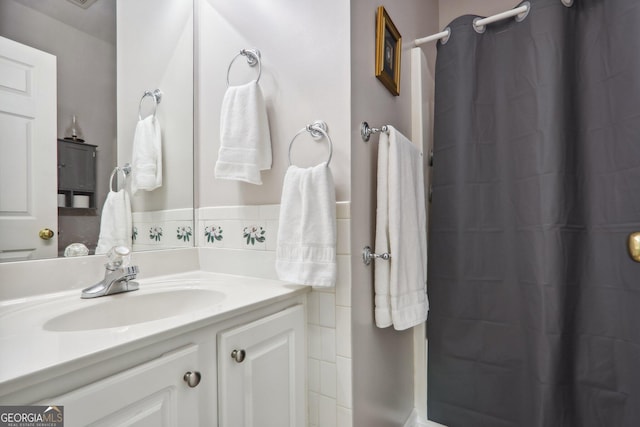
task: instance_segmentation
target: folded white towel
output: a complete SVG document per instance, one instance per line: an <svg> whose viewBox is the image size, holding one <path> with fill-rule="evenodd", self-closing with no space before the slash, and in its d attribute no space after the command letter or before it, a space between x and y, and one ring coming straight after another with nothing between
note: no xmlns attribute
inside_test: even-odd
<svg viewBox="0 0 640 427"><path fill-rule="evenodd" d="M280 280L321 287L335 286L337 268L336 263L336 210L334 181L329 167L324 163L310 168L289 167L284 178L280 211L276 256L276 271Z"/></svg>
<svg viewBox="0 0 640 427"><path fill-rule="evenodd" d="M107 196L103 207L100 226L99 240L95 252L97 254L103 254L108 252L113 246L121 246L132 247L132 217L129 194L123 189L116 192L110 191Z"/></svg>
<svg viewBox="0 0 640 427"><path fill-rule="evenodd" d="M406 138L395 129L390 127L389 135L382 133L380 137L378 160L376 234L375 253L391 253L390 261L375 260L375 313L376 325L381 328L393 325L396 330L403 330L426 321L428 310L428 301L426 291L427 236L426 231L426 212L424 192L422 157L418 149Z"/></svg>
<svg viewBox="0 0 640 427"><path fill-rule="evenodd" d="M131 193L133 196L139 190L152 191L162 185L162 162L161 131L158 119L151 115L139 121L138 121L135 131L132 154Z"/></svg>
<svg viewBox="0 0 640 427"><path fill-rule="evenodd" d="M239 180L258 185L262 184L260 171L270 169L272 162L271 143L269 126L265 103L261 89L256 80L244 85L229 87L225 93L221 108L220 129L220 147L217 161L215 167L215 177L219 179Z"/></svg>

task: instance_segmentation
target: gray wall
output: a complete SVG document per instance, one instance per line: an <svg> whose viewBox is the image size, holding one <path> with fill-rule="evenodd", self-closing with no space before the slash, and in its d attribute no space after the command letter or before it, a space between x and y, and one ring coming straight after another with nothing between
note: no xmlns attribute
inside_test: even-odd
<svg viewBox="0 0 640 427"><path fill-rule="evenodd" d="M469 14L483 16L488 16L508 10L517 6L520 2L516 0L485 0L481 1L475 0L439 0L439 20L440 28L444 28L449 23L456 18L460 16Z"/></svg>
<svg viewBox="0 0 640 427"><path fill-rule="evenodd" d="M378 136L372 137L369 143L364 143L359 136L360 121L366 120L373 126L392 124L407 136L411 135L410 53L412 40L438 31L438 0L407 0L402 2L370 0L351 0L351 64L352 100L351 125L351 196L352 226L351 230L352 276L352 327L354 427L402 426L414 407L413 330L400 332L390 329L379 329L375 326L373 314L373 268L364 266L360 257L363 246L374 243L376 201L376 169ZM375 9L382 3L403 37L400 96L393 97L374 75Z"/></svg>
<svg viewBox="0 0 640 427"><path fill-rule="evenodd" d="M75 114L78 120L78 127L87 143L98 145L97 183L98 187L97 200L98 211L96 216L59 216L59 247L64 248L69 242L82 242L91 248L97 241L99 230L100 211L108 190L108 177L115 162L116 144L116 53L115 40L111 43L108 36L96 37L13 0L1 0L0 5L0 35L55 55L57 59L58 95L58 138L70 135L71 116ZM83 15L87 21L93 12L90 7ZM57 7L80 8L64 2ZM114 6L115 0L101 0ZM97 7L94 11L103 11ZM55 3L47 0L48 4Z"/></svg>

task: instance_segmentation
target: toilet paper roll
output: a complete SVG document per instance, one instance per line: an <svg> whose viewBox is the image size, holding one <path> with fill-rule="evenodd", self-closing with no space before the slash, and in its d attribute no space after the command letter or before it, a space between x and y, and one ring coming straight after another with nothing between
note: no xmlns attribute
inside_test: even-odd
<svg viewBox="0 0 640 427"><path fill-rule="evenodd" d="M57 197L57 206L60 207L66 207L66 198L65 194L58 194Z"/></svg>
<svg viewBox="0 0 640 427"><path fill-rule="evenodd" d="M89 206L89 201L90 199L88 195L74 195L73 198L73 207L76 208L88 208Z"/></svg>

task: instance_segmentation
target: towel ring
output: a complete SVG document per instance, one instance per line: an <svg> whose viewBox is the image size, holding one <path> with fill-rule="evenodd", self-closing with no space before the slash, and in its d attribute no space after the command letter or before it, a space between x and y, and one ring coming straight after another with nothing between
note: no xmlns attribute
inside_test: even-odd
<svg viewBox="0 0 640 427"><path fill-rule="evenodd" d="M323 121L318 120L311 124L307 125L296 133L292 139L289 145L288 156L290 166L292 165L291 156L291 152L293 143L297 137L305 131L310 133L313 138L317 140L322 138L323 135L329 142L330 151L326 166L329 167L330 162L332 158L333 150L333 146L332 141L330 137L327 132L327 124Z"/></svg>
<svg viewBox="0 0 640 427"><path fill-rule="evenodd" d="M141 112L142 104L143 100L147 97L152 97L154 100L154 108L153 115L155 119L158 105L161 101L162 97L162 93L160 89L155 89L153 92L149 91L145 91L140 100L139 105L139 110L138 112L139 120L142 120Z"/></svg>
<svg viewBox="0 0 640 427"><path fill-rule="evenodd" d="M128 163L121 167L116 166L113 170L110 176L109 185L110 192L111 191L117 192L119 190L113 190L113 179L119 171L120 173L121 171L123 178L123 182L124 182L131 171L131 165Z"/></svg>
<svg viewBox="0 0 640 427"><path fill-rule="evenodd" d="M227 87L231 86L230 85L229 79L231 68L236 59L241 56L245 56L247 58L247 62L250 67L254 67L257 63L258 67L258 76L256 79L256 83L260 80L261 74L261 52L257 49L243 49L233 58L228 67L227 74Z"/></svg>

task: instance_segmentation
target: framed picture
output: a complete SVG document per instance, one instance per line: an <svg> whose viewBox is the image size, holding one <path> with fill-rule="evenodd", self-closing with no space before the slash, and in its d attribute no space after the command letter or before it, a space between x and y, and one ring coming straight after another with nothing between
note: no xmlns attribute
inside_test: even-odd
<svg viewBox="0 0 640 427"><path fill-rule="evenodd" d="M401 36L383 6L377 8L376 27L376 46L375 75L393 95L398 96L400 88L401 43Z"/></svg>

